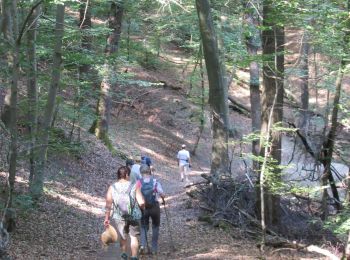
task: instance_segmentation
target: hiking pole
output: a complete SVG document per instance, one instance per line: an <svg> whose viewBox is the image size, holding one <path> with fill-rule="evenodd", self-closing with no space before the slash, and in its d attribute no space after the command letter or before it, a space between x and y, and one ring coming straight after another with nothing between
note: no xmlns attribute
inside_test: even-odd
<svg viewBox="0 0 350 260"><path fill-rule="evenodd" d="M175 245L173 240L172 233L170 227L170 216L167 209L166 208L166 207L164 199L163 200L163 206L166 218L166 221L167 229L170 240L171 247L172 251L176 251Z"/></svg>

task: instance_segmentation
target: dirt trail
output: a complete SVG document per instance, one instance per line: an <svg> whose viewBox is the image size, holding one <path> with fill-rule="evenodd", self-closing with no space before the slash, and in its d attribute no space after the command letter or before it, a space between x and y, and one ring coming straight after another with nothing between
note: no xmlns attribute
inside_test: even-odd
<svg viewBox="0 0 350 260"><path fill-rule="evenodd" d="M131 154L136 151L132 149L138 148L140 152L151 154L156 169L155 174L156 178L161 182L167 195L166 205L170 218L170 227L176 250L177 251L173 252L170 238L167 228L166 217L163 206L161 209L161 228L159 242L159 250L158 259L242 259L253 258L258 255L258 251L249 249L245 255L242 248L246 246L245 242L238 243L227 233L219 229L214 228L207 224L198 222L198 209L194 207L186 194L184 183L180 182L175 155L180 144L176 148L170 134L167 136L157 134L156 129L145 127L146 124L129 124L120 120L115 130L116 135L114 140L129 140L134 143L137 147L129 147ZM204 171L208 171L208 165L204 165L195 157L193 160L193 169L190 174L191 181L195 182L200 179L199 175ZM104 255L106 259L110 259L113 252L117 253L116 248ZM142 256L141 259L153 259L149 256ZM238 250L241 253L237 255Z"/></svg>
<svg viewBox="0 0 350 260"><path fill-rule="evenodd" d="M186 189L184 183L180 182L175 156L180 143L176 148L173 143L179 139L173 136L170 131L168 136L164 130L160 135L156 127L149 128L148 124L135 122L131 123L126 120L119 119L118 124L114 125L114 140L119 140L118 143L124 147L126 152L133 154L140 152L151 155L156 169L155 174L156 178L162 183L164 189L167 194L166 204L170 217L170 227L176 250L177 251L173 252L171 243L167 228L166 217L163 206L161 209L161 225L159 243L159 253L157 258L146 255L139 259L172 259L176 260L185 259L255 259L259 258L260 253L256 245L256 241L246 239L241 234L239 229L223 230L219 228L215 228L207 223L197 221L200 213L198 205L191 202L186 194ZM193 167L189 177L193 183L201 180L200 173L209 172L207 142L204 138L199 145L198 156L193 157ZM304 254L283 254L268 252L268 259L298 259ZM106 253L102 253L103 259L112 259L114 254L119 254L118 250L115 248ZM120 143L124 140L129 140L129 144L133 142L133 146L127 146ZM149 231L149 241L151 239Z"/></svg>

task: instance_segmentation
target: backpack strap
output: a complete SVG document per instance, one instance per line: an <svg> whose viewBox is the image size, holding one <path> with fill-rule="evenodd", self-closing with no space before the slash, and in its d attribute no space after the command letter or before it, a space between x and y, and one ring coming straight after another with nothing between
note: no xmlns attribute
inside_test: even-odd
<svg viewBox="0 0 350 260"><path fill-rule="evenodd" d="M153 179L153 184L154 186L153 191L156 193L158 193L157 187L158 183L156 179Z"/></svg>
<svg viewBox="0 0 350 260"><path fill-rule="evenodd" d="M133 216L134 206L135 208L136 202L136 195L134 199L133 199L131 195L131 191L133 186L133 183L130 183L128 188L127 193L128 193L131 206L131 216Z"/></svg>

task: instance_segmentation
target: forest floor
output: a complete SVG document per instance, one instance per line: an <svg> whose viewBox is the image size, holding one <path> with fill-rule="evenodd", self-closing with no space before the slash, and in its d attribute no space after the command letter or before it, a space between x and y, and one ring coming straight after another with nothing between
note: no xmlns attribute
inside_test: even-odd
<svg viewBox="0 0 350 260"><path fill-rule="evenodd" d="M167 219L163 207L161 211L161 227L158 259L260 259L264 257L268 259L323 259L316 255L288 249L278 250L269 247L262 256L257 246L259 234L254 238L247 238L239 228L221 229L197 220L202 213L199 208L198 202L190 200L186 193L185 183L180 182L177 167L176 154L182 142L193 146L198 132L198 122L194 123L198 109L186 98L178 76L179 72L170 67L165 71L133 70L139 80L148 80L154 82L163 80L173 87L157 87L141 88L137 85L127 87L128 100L133 100L132 105L121 105L113 107L110 131L111 140L116 149L134 156L144 153L150 155L154 162L156 178L161 182L167 195L166 206L171 218ZM18 226L12 236L9 254L15 259L118 259L118 245L106 252L101 248L100 235L103 231L104 207L104 197L109 185L115 181L117 168L124 164L124 160L112 155L105 146L83 130L82 139L84 145L78 157L65 154L49 154L49 161L46 174L45 192L43 197L34 209L30 209L30 199L24 196L18 197L16 202L22 209L28 204L28 209L19 211ZM194 159L190 178L193 183L201 179L200 173L208 173L211 142L209 126L205 128ZM20 193L28 189L28 173L23 163L19 168L16 180L16 190ZM234 113L231 118L242 128L249 129L250 120L240 115ZM186 63L174 49L172 54L181 58L175 62ZM172 251L172 244L169 233L173 236L176 251ZM149 256L142 256L142 259L156 259ZM170 225L170 230L167 229L167 220ZM124 102L122 98L116 101Z"/></svg>

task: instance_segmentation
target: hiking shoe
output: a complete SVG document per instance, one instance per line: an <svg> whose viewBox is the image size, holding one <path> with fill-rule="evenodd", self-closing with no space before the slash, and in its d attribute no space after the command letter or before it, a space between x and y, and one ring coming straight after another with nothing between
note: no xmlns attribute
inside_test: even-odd
<svg viewBox="0 0 350 260"><path fill-rule="evenodd" d="M139 250L139 254L142 255L146 254L145 253L145 247L144 246L140 246Z"/></svg>
<svg viewBox="0 0 350 260"><path fill-rule="evenodd" d="M130 260L138 260L138 257L130 257Z"/></svg>
<svg viewBox="0 0 350 260"><path fill-rule="evenodd" d="M128 258L128 256L125 252L120 255L120 256L122 260L127 260Z"/></svg>

